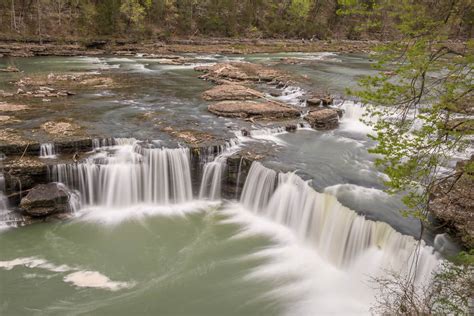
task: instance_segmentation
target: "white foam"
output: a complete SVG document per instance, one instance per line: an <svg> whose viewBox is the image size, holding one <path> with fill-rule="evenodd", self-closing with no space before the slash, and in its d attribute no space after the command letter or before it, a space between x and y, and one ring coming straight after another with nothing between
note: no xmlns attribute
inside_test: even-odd
<svg viewBox="0 0 474 316"><path fill-rule="evenodd" d="M48 262L47 260L35 257L24 257L6 261L0 261L0 268L7 270L11 270L16 267L20 266L31 269L42 269L51 272L61 273L75 271L70 273L63 278L64 282L71 283L77 287L98 288L113 291L129 288L135 286L135 282L122 282L112 281L106 276L96 271L89 271L73 268L67 265L58 265ZM24 274L25 278L32 278L40 276L39 274Z"/></svg>
<svg viewBox="0 0 474 316"><path fill-rule="evenodd" d="M239 261L264 261L243 277L247 280L257 282L270 282L274 286L272 290L255 299L261 299L270 298L285 302L284 307L284 314L289 315L368 314L369 307L373 299L373 294L365 282L354 282L358 279L355 275L336 268L321 258L313 248L302 243L289 228L249 212L241 206L236 204L231 204L222 212L229 217L221 221L225 224L237 224L242 227L238 234L232 237L238 239L264 235L277 243L254 253L235 259Z"/></svg>
<svg viewBox="0 0 474 316"><path fill-rule="evenodd" d="M138 220L153 216L180 217L184 217L189 214L202 212L210 207L214 207L220 204L220 202L207 201L201 200L194 200L186 203L165 205L147 204L139 204L127 207L116 207L92 206L84 208L77 213L78 218L77 219L81 221L94 222L109 225L115 225L127 220Z"/></svg>
<svg viewBox="0 0 474 316"><path fill-rule="evenodd" d="M106 289L112 291L116 291L129 288L132 288L135 284L131 282L119 282L110 280L108 277L96 271L79 271L69 274L64 277L64 281L72 284L78 287L91 288L95 288Z"/></svg>

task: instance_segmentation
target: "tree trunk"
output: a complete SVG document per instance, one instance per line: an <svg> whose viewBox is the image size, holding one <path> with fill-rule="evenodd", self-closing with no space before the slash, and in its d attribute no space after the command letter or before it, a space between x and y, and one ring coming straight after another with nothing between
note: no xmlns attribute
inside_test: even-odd
<svg viewBox="0 0 474 316"><path fill-rule="evenodd" d="M41 0L37 0L37 8L38 28L38 32L40 43L41 44L42 44L42 40L41 25Z"/></svg>
<svg viewBox="0 0 474 316"><path fill-rule="evenodd" d="M11 0L11 29L14 31L18 30L17 29L16 18L15 5L15 1L13 0Z"/></svg>

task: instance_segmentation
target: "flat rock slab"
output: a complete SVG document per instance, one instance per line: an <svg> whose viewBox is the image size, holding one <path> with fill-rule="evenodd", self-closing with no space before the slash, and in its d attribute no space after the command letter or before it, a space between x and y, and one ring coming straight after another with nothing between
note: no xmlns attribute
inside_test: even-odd
<svg viewBox="0 0 474 316"><path fill-rule="evenodd" d="M67 136L72 136L77 134L77 133L81 128L80 126L74 123L66 122L51 122L51 121L45 123L41 125L41 129L42 129L46 132L52 135Z"/></svg>
<svg viewBox="0 0 474 316"><path fill-rule="evenodd" d="M263 65L245 62L232 62L228 63L220 63L210 66L202 66L194 68L197 71L201 71L207 73L200 78L216 82L220 82L224 79L231 81L263 81L268 82L273 81L277 81L283 78L284 74L280 71Z"/></svg>
<svg viewBox="0 0 474 316"><path fill-rule="evenodd" d="M212 88L204 92L202 96L205 100L212 101L235 100L247 100L259 98L263 97L263 93L247 87L241 85L233 84L224 84Z"/></svg>
<svg viewBox="0 0 474 316"><path fill-rule="evenodd" d="M327 130L337 128L339 124L339 119L338 110L332 109L322 108L324 109L319 109L315 111L309 112L305 119L305 120L309 122L312 128L322 130Z"/></svg>
<svg viewBox="0 0 474 316"><path fill-rule="evenodd" d="M0 112L12 112L21 111L29 109L30 108L26 105L17 104L5 103L0 103Z"/></svg>
<svg viewBox="0 0 474 316"><path fill-rule="evenodd" d="M48 216L57 213L69 211L69 198L68 189L63 185L56 183L50 183L48 184L40 184L31 189L27 195L21 200L20 206L29 216L39 217Z"/></svg>
<svg viewBox="0 0 474 316"><path fill-rule="evenodd" d="M255 101L224 101L209 105L208 110L217 115L229 117L234 117L247 118L252 117L264 119L274 119L298 117L301 113L297 110L288 106L281 105L275 102Z"/></svg>

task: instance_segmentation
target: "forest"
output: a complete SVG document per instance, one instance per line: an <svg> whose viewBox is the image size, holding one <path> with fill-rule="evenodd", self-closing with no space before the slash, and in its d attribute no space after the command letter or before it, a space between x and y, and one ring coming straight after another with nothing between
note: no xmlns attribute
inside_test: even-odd
<svg viewBox="0 0 474 316"><path fill-rule="evenodd" d="M13 0L1 0L0 5L0 34L5 38L45 39L96 38L104 37L124 38L165 39L176 36L187 37L197 36L206 37L273 38L292 38L312 40L325 39L395 39L400 35L396 27L398 18L387 11L383 13L377 12L378 2L373 0L362 1L364 14L344 14L344 6L352 1L322 0L177 0ZM465 10L470 1L464 1L457 9L458 22L452 27L451 38L470 38L473 34L473 10ZM421 10L434 18L443 16L457 1L417 0ZM360 28L369 20L367 13L373 18L376 14L379 23Z"/></svg>

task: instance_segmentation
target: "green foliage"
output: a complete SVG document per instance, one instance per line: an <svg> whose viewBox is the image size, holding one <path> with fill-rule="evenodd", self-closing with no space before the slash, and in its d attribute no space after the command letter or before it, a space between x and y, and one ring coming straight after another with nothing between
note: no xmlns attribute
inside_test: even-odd
<svg viewBox="0 0 474 316"><path fill-rule="evenodd" d="M139 0L122 0L120 8L120 12L126 16L128 26L141 27L145 16L145 9L151 7L151 1L149 0L145 1L143 5L141 4Z"/></svg>
<svg viewBox="0 0 474 316"><path fill-rule="evenodd" d="M403 214L426 220L430 189L438 182L437 173L450 158L451 153L465 150L467 132L451 128L453 116L465 110L474 89L472 76L473 66L473 40L459 47L447 41L453 28L457 27L464 8L471 5L471 0L460 0L447 11L433 10L422 1L416 2L405 0L385 0L383 1L341 1L343 14L353 13L369 17L367 27L373 27L383 14L389 14L395 21L401 40L381 45L376 50L373 57L378 62L373 66L380 71L377 75L366 77L360 81L360 89L349 92L368 104L368 113L364 120L375 132L369 136L378 143L370 152L379 155L376 163L390 178L385 183L390 193L402 192L407 194L402 198L407 208ZM453 1L440 1L440 7L444 8Z"/></svg>

